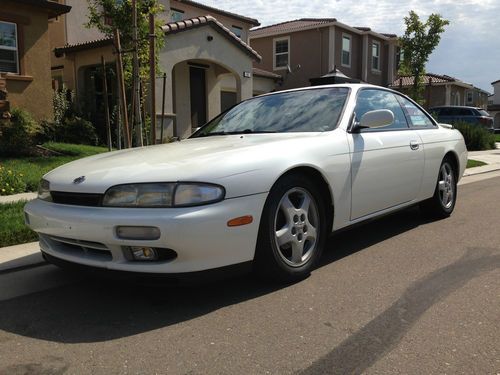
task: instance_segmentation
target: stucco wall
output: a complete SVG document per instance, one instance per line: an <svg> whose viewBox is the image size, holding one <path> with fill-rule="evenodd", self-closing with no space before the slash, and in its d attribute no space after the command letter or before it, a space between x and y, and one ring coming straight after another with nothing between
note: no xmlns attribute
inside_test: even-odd
<svg viewBox="0 0 500 375"><path fill-rule="evenodd" d="M386 85L387 75L387 47L382 39L376 38L370 35L368 37L368 49L367 72L368 82L372 84L384 86ZM372 46L374 42L380 42L380 67L379 71L372 69L372 59L373 55Z"/></svg>
<svg viewBox="0 0 500 375"><path fill-rule="evenodd" d="M335 27L335 65L346 75L353 78L362 79L362 49L363 47L362 36L353 33L340 27ZM344 34L351 37L351 62L350 67L342 66L342 48L343 36Z"/></svg>
<svg viewBox="0 0 500 375"><path fill-rule="evenodd" d="M500 104L500 82L498 82L493 85L492 85L494 89L494 92L492 100L493 100L493 104Z"/></svg>
<svg viewBox="0 0 500 375"><path fill-rule="evenodd" d="M207 118L210 119L220 113L220 85L219 81L224 73L231 72L235 77L238 94L238 100L243 100L252 97L253 91L252 78L246 78L243 74L252 72L252 60L249 55L244 52L208 25L175 34L167 35L165 46L159 53L159 60L162 70L167 73L167 96L165 102L165 111L167 115L164 119L166 134L172 134L175 120L178 135L185 136L190 132L191 125L189 97L189 75L182 63L189 61L208 65L207 74ZM162 99L161 95L157 95L156 109L158 118L157 123L161 124L161 117ZM162 93L162 83L159 79L157 83L157 93ZM168 95L175 85L175 96ZM210 41L206 40L208 35L214 38Z"/></svg>
<svg viewBox="0 0 500 375"><path fill-rule="evenodd" d="M28 111L38 120L49 119L53 118L50 60L50 51L47 13L39 8L22 5L12 1L2 1L2 6L0 12L0 20L12 22L11 17L19 17L28 21L26 24L18 23L18 33L20 49L21 70L20 75L7 76L7 83L8 99L12 106L22 108Z"/></svg>
<svg viewBox="0 0 500 375"><path fill-rule="evenodd" d="M284 79L282 89L310 86L309 78L316 78L327 73L329 69L328 64L329 28L321 28L319 29L313 29L295 33L285 34L279 36L254 39L251 40L251 45L262 57L261 63L256 63L255 67L282 75ZM275 38L280 38L290 36L289 63L292 72L288 74L286 69L273 69L273 44Z"/></svg>
<svg viewBox="0 0 500 375"><path fill-rule="evenodd" d="M94 28L89 29L85 27L85 24L88 20L88 4L86 0L65 0L66 4L72 7L71 11L67 14L65 23L67 39L67 44L74 44L92 40L101 39L105 37L98 29Z"/></svg>
<svg viewBox="0 0 500 375"><path fill-rule="evenodd" d="M167 10L169 3L171 8L177 9L185 12L184 15L186 19L201 16L211 15L228 28L231 29L232 25L242 28L242 40L248 43L249 29L254 26L244 22L237 18L234 18L214 12L213 12L174 0L160 0L160 4L161 2Z"/></svg>
<svg viewBox="0 0 500 375"><path fill-rule="evenodd" d="M332 70L334 65L346 75L350 77L366 81L373 84L385 86L389 83L391 75L388 68L392 69L392 77L395 73L395 50L394 46L390 48L388 43L395 43L368 34L362 35L339 25L332 27L325 27L317 29L305 30L291 33L251 39L251 45L262 57L262 63L256 63L255 67L269 71L273 71L273 39L290 36L290 66L294 74L287 74L285 69L274 70L285 77L283 88L293 88L310 85L309 79L319 77ZM349 66L342 66L342 44L344 35L351 37L351 60ZM380 44L380 71L372 70L372 42L377 40ZM296 70L297 64L301 64L301 70ZM329 49L333 47L333 52Z"/></svg>
<svg viewBox="0 0 500 375"><path fill-rule="evenodd" d="M432 86L430 89L427 85L425 91L424 95L426 102L426 107L442 106L446 105L446 91L445 86Z"/></svg>

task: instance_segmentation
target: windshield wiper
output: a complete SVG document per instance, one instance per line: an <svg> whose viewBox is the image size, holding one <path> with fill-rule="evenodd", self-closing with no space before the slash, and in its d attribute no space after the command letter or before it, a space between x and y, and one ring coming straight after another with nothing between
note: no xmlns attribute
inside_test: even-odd
<svg viewBox="0 0 500 375"><path fill-rule="evenodd" d="M218 135L228 135L249 134L255 134L272 133L276 133L276 131L256 130L248 129L244 129L246 130L236 131L223 131L213 132L202 134L197 135L197 137L220 136Z"/></svg>
<svg viewBox="0 0 500 375"><path fill-rule="evenodd" d="M220 131L218 132L205 133L201 134L195 136L198 137L206 137L210 136L227 135L231 133Z"/></svg>

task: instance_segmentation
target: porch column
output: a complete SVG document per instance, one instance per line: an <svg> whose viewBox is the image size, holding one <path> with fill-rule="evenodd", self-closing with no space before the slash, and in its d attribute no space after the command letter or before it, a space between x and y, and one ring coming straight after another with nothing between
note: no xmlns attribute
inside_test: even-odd
<svg viewBox="0 0 500 375"><path fill-rule="evenodd" d="M244 72L241 72L239 76L236 79L237 98L237 102L241 102L242 101L253 97L253 80L251 76L249 77L244 77ZM251 71L251 67L250 69L247 71Z"/></svg>
<svg viewBox="0 0 500 375"><path fill-rule="evenodd" d="M394 79L394 73L395 53L395 45L391 42L389 42L388 49L388 80L387 84L389 85L393 83Z"/></svg>
<svg viewBox="0 0 500 375"><path fill-rule="evenodd" d="M368 59L368 36L369 35L366 34L362 35L362 69L361 76L363 81L366 82L368 81L368 70L370 65Z"/></svg>
<svg viewBox="0 0 500 375"><path fill-rule="evenodd" d="M451 86L448 84L446 84L445 87L445 105L449 106L451 103Z"/></svg>
<svg viewBox="0 0 500 375"><path fill-rule="evenodd" d="M333 70L335 66L335 26L330 26L329 29L329 39L328 60L328 66L327 73Z"/></svg>
<svg viewBox="0 0 500 375"><path fill-rule="evenodd" d="M177 136L173 132L175 115L173 109L173 66L165 65L163 67L166 73L165 98L163 98L163 79L156 79L156 106L157 128L157 139L160 139L161 128L163 122L164 136L164 140L168 136ZM162 120L162 109L164 103L165 115ZM166 101L163 103L163 99Z"/></svg>

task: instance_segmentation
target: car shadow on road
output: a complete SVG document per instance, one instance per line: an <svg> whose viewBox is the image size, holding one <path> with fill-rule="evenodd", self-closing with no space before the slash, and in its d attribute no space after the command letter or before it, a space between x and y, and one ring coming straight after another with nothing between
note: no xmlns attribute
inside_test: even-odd
<svg viewBox="0 0 500 375"><path fill-rule="evenodd" d="M86 278L75 283L31 294L0 302L0 330L28 337L62 343L79 343L100 342L134 335L183 322L209 313L230 305L253 299L280 289L294 286L272 284L258 281L249 275L230 280L188 287L176 287L160 288L99 279ZM329 240L328 245L319 267L324 267L337 260L363 250L374 244L412 229L427 222L412 208L335 235Z"/></svg>

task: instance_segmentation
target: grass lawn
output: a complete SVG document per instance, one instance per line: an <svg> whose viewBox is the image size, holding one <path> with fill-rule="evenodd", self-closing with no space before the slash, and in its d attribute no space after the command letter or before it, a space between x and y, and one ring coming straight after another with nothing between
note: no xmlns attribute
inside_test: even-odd
<svg viewBox="0 0 500 375"><path fill-rule="evenodd" d="M466 168L471 168L486 165L486 163L479 161L471 159L470 158L467 162L467 164Z"/></svg>
<svg viewBox="0 0 500 375"><path fill-rule="evenodd" d="M60 153L64 155L59 156L41 157L43 156L32 157L10 158L0 158L0 165L4 166L6 169L14 171L18 173L23 174L23 178L27 185L26 191L36 191L41 177L46 173L59 166L77 159L100 153L107 152L107 148L83 145L78 145L59 143L47 143L42 146Z"/></svg>
<svg viewBox="0 0 500 375"><path fill-rule="evenodd" d="M4 204L0 204L0 223L3 223L0 227L0 247L15 245L30 242L36 241L38 238L37 234L27 227L24 222L24 217L23 208L27 201L20 201L20 202Z"/></svg>
<svg viewBox="0 0 500 375"><path fill-rule="evenodd" d="M495 140L496 142L500 142L500 134L495 134Z"/></svg>

